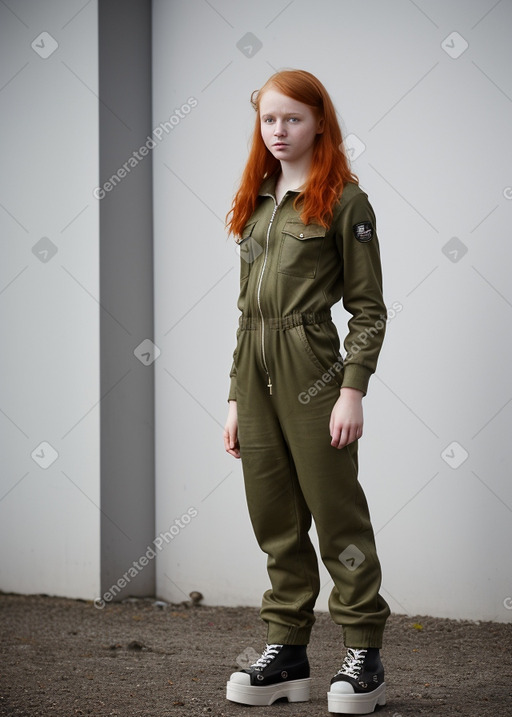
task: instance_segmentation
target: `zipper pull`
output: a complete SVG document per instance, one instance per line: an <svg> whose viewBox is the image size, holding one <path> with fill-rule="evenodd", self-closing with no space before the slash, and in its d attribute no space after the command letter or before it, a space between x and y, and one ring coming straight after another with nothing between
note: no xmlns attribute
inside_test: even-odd
<svg viewBox="0 0 512 717"><path fill-rule="evenodd" d="M270 377L267 373L268 381L267 387L269 388L269 395L272 395L272 382Z"/></svg>

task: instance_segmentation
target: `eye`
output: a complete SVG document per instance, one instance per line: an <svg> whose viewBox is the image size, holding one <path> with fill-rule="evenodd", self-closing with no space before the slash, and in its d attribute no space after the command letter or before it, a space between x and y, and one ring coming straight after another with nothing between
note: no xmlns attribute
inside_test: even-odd
<svg viewBox="0 0 512 717"><path fill-rule="evenodd" d="M273 122L274 121L272 117L264 117L263 119L263 123L269 124Z"/></svg>
<svg viewBox="0 0 512 717"><path fill-rule="evenodd" d="M295 123L300 121L298 117L290 117L289 120L290 122Z"/></svg>

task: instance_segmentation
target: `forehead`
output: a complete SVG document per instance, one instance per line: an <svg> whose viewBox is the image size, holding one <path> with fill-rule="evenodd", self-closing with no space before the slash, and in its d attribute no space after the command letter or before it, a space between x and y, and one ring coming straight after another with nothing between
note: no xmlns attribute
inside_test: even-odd
<svg viewBox="0 0 512 717"><path fill-rule="evenodd" d="M301 102L287 96L274 89L268 89L261 95L259 106L261 115L269 114L278 115L292 114L296 113L307 114L313 114L312 108Z"/></svg>

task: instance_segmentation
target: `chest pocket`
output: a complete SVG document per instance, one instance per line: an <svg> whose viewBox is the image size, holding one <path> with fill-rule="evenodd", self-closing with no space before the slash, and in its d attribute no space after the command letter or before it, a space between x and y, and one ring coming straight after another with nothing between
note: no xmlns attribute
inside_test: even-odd
<svg viewBox="0 0 512 717"><path fill-rule="evenodd" d="M278 263L278 273L304 278L315 278L326 231L326 228L316 224L305 225L299 220L288 220L283 228Z"/></svg>
<svg viewBox="0 0 512 717"><path fill-rule="evenodd" d="M240 276L241 280L247 278L250 272L251 265L254 261L263 251L263 249L253 236L253 232L257 222L250 222L244 227L241 238L237 244L237 251L240 256Z"/></svg>

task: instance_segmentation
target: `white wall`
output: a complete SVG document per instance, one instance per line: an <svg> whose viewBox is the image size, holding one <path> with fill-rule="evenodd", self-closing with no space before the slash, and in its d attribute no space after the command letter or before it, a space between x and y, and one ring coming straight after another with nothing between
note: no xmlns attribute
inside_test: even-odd
<svg viewBox="0 0 512 717"><path fill-rule="evenodd" d="M5 591L49 593L74 597L92 597L98 594L100 574L99 513L100 478L99 463L99 249L98 204L91 192L98 183L98 122L97 3L55 1L42 3L27 0L0 6L1 49L0 92L2 178L0 224L4 260L0 264L0 307L2 327L0 425L2 440L2 470L0 474L0 588Z"/></svg>
<svg viewBox="0 0 512 717"><path fill-rule="evenodd" d="M366 431L361 446L361 479L368 496L384 572L383 592L395 612L505 621L511 620L510 550L512 529L510 347L511 294L510 285L512 190L510 130L512 115L510 4L487 0L428 2L330 0L244 3L229 0L174 2L154 2L154 125L173 117L172 127L154 151L156 328L154 340L162 352L156 363L157 475L157 531L169 531L168 544L159 555L157 567L158 594L165 599L182 600L192 588L201 590L209 604L258 604L267 583L264 558L256 546L249 525L239 464L224 453L221 435L237 317L238 259L233 244L225 239L223 220L246 156L253 119L248 97L276 68L305 68L318 75L333 96L346 135L353 134L367 147L352 163L377 212L383 259L387 305L399 302L404 309L390 322L378 372L365 399ZM324 571L319 607L325 609L331 582ZM337 310L338 327L343 334L345 317ZM236 45L255 48L248 57Z"/></svg>

